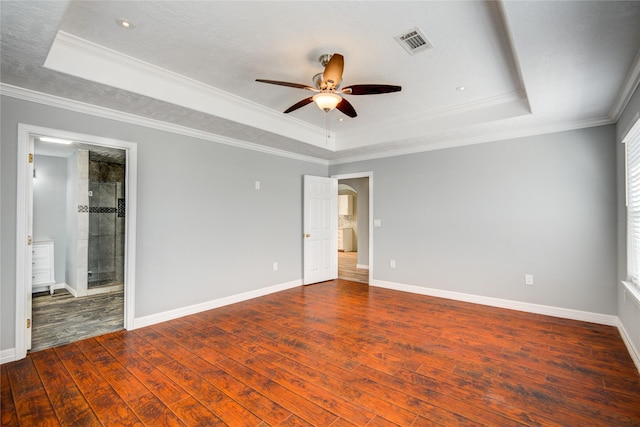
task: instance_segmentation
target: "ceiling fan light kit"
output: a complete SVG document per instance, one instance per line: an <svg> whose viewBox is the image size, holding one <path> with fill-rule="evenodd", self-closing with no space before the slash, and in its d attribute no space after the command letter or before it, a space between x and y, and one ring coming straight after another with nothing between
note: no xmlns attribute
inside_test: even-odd
<svg viewBox="0 0 640 427"><path fill-rule="evenodd" d="M352 118L357 116L355 109L347 100L339 95L368 95L388 93L401 91L401 86L380 84L367 84L353 85L340 89L344 65L344 60L343 55L335 53L332 55L325 54L320 57L319 61L325 68L323 73L316 74L312 80L316 88L304 84L262 79L255 79L259 82L290 87L317 92L317 94L311 97L302 100L285 110L284 113L289 113L298 109L314 101L318 107L327 113L337 108L339 111Z"/></svg>
<svg viewBox="0 0 640 427"><path fill-rule="evenodd" d="M340 96L334 93L330 92L325 92L323 93L318 93L312 97L313 100L320 109L326 112L332 111L342 100Z"/></svg>

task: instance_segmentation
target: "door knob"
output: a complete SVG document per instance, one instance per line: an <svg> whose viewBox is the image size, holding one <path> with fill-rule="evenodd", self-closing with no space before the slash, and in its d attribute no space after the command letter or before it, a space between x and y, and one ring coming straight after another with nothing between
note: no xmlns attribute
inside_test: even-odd
<svg viewBox="0 0 640 427"><path fill-rule="evenodd" d="M307 238L311 236L309 233L307 233L303 236L306 237L307 237Z"/></svg>

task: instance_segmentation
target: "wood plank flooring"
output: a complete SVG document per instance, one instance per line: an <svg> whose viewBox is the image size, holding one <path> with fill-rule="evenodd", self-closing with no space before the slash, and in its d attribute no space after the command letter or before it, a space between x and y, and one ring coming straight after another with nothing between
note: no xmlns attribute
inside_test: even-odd
<svg viewBox="0 0 640 427"><path fill-rule="evenodd" d="M338 251L338 278L363 283L368 283L369 277L369 270L357 268L357 252L346 252Z"/></svg>
<svg viewBox="0 0 640 427"><path fill-rule="evenodd" d="M34 294L32 301L32 351L36 351L123 329L124 309L124 292L120 291L75 298L67 290L56 290L53 296L46 292L39 294Z"/></svg>
<svg viewBox="0 0 640 427"><path fill-rule="evenodd" d="M86 426L100 425L299 426L636 426L640 425L640 377L615 327L599 325L507 310L377 288L353 282L338 280L289 290L129 332L121 331L33 353L23 360L0 366L2 426L61 425Z"/></svg>

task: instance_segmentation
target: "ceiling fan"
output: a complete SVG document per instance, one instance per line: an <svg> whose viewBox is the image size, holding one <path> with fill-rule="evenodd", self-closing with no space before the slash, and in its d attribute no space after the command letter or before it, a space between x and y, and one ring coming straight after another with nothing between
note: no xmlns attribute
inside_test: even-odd
<svg viewBox="0 0 640 427"><path fill-rule="evenodd" d="M317 92L314 96L309 97L302 100L288 108L284 113L289 113L298 109L314 101L318 107L326 112L337 109L351 118L356 117L357 114L352 104L340 95L368 95L381 94L401 91L401 86L378 84L360 84L348 86L340 89L344 65L344 59L341 54L335 53L333 55L325 54L320 57L319 61L324 68L324 72L313 76L314 87L302 84L271 80L259 79L255 80L259 82L296 88Z"/></svg>

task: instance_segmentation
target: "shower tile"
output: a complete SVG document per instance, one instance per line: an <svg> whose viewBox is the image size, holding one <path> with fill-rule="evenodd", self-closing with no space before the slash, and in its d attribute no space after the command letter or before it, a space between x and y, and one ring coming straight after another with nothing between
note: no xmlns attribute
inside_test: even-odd
<svg viewBox="0 0 640 427"><path fill-rule="evenodd" d="M115 277L116 262L114 257L104 257L100 259L100 263L99 265L98 272L104 275L105 274L111 274ZM104 279L103 275L100 280Z"/></svg>
<svg viewBox="0 0 640 427"><path fill-rule="evenodd" d="M81 240L79 239L77 242L77 255L76 264L78 268L83 267L86 269L88 265L88 240L85 239Z"/></svg>
<svg viewBox="0 0 640 427"><path fill-rule="evenodd" d="M97 263L100 257L100 236L93 236L88 241L88 254L89 266L93 265L94 262L97 267Z"/></svg>
<svg viewBox="0 0 640 427"><path fill-rule="evenodd" d="M91 161L89 163L89 179L92 181L99 181L100 176L99 172L100 164L99 162Z"/></svg>
<svg viewBox="0 0 640 427"><path fill-rule="evenodd" d="M124 258L122 257L116 257L115 261L116 273L116 279L119 283L123 283L124 279Z"/></svg>
<svg viewBox="0 0 640 427"><path fill-rule="evenodd" d="M123 257L125 252L125 236L122 234L116 234L115 239L115 253L116 257Z"/></svg>
<svg viewBox="0 0 640 427"><path fill-rule="evenodd" d="M100 236L99 239L99 249L100 259L111 258L115 257L115 236Z"/></svg>
<svg viewBox="0 0 640 427"><path fill-rule="evenodd" d="M88 178L79 178L78 181L78 204L81 205L89 205L89 198L88 194L89 188L89 182Z"/></svg>
<svg viewBox="0 0 640 427"><path fill-rule="evenodd" d="M99 235L103 236L106 235L111 235L111 236L115 235L116 229L115 221L116 217L116 213L96 213L92 214L98 216L99 230Z"/></svg>
<svg viewBox="0 0 640 427"><path fill-rule="evenodd" d="M89 238L89 220L90 214L87 212L79 212L77 215L77 238L85 240Z"/></svg>
<svg viewBox="0 0 640 427"><path fill-rule="evenodd" d="M89 213L89 235L90 237L97 236L100 234L100 230L99 215L101 214L93 213Z"/></svg>
<svg viewBox="0 0 640 427"><path fill-rule="evenodd" d="M79 149L77 152L78 158L78 178L85 179L89 179L89 161L88 150Z"/></svg>

